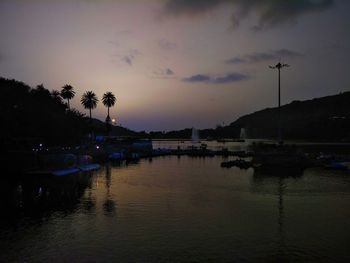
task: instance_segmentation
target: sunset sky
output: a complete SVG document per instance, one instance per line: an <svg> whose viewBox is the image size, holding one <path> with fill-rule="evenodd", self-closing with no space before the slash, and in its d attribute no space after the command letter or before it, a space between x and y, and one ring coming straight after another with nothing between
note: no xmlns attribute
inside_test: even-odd
<svg viewBox="0 0 350 263"><path fill-rule="evenodd" d="M42 83L49 89L59 89L66 84L72 85L77 93L70 105L87 114L80 104L81 95L88 90L93 90L100 99L105 91L112 91L117 97L116 107L111 110L111 116L124 126L136 130L169 130L189 127L212 128L219 124L229 124L240 116L268 107L274 107L277 103L277 72L269 69L268 65L276 64L279 60L292 66L282 71L282 103L335 94L350 89L349 63L350 59L350 0L250 0L155 0L151 1L141 0L59 0L0 0L0 75L7 78L13 78L27 83L33 87ZM100 103L92 115L104 121L107 109Z"/></svg>

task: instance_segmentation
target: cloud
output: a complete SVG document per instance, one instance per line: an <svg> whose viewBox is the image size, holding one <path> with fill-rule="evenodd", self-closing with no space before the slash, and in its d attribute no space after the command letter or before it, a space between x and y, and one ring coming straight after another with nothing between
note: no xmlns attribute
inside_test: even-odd
<svg viewBox="0 0 350 263"><path fill-rule="evenodd" d="M252 63L256 63L269 61L273 60L298 58L305 56L303 54L298 52L286 49L280 49L270 52L254 52L256 53L247 54L243 56L239 56L231 58L225 61L226 64L233 64Z"/></svg>
<svg viewBox="0 0 350 263"><path fill-rule="evenodd" d="M167 68L165 72L166 75L174 75L174 73L171 69Z"/></svg>
<svg viewBox="0 0 350 263"><path fill-rule="evenodd" d="M161 78L173 78L175 74L175 72L169 68L164 68L166 69L160 69L153 71L153 75L155 75L152 77Z"/></svg>
<svg viewBox="0 0 350 263"><path fill-rule="evenodd" d="M141 52L139 50L135 49L130 49L128 53L128 54L125 55L121 57L121 60L131 66L133 65L134 60L137 56L141 54Z"/></svg>
<svg viewBox="0 0 350 263"><path fill-rule="evenodd" d="M234 28L238 27L241 21L252 13L257 14L258 16L258 24L251 26L255 31L285 23L297 21L296 20L299 16L310 13L320 12L326 10L334 5L335 0L167 0L163 6L162 13L167 16L178 16L183 15L198 16L211 11L225 4L232 8L231 25Z"/></svg>
<svg viewBox="0 0 350 263"><path fill-rule="evenodd" d="M248 79L248 76L238 73L230 73L223 76L216 77L211 79L211 82L217 84L221 84L235 82L244 80Z"/></svg>
<svg viewBox="0 0 350 263"><path fill-rule="evenodd" d="M184 13L191 14L198 14L209 11L209 10L214 8L226 1L220 0L168 0L163 7L163 11L168 14L177 15L186 14Z"/></svg>
<svg viewBox="0 0 350 263"><path fill-rule="evenodd" d="M128 55L123 57L122 56L122 61L123 61L130 65L131 66L133 62L134 57Z"/></svg>
<svg viewBox="0 0 350 263"><path fill-rule="evenodd" d="M177 48L177 44L166 39L161 39L158 41L158 45L161 49L166 50L173 50Z"/></svg>
<svg viewBox="0 0 350 263"><path fill-rule="evenodd" d="M183 78L182 81L195 83L196 82L201 82L215 84L224 84L229 83L236 82L249 79L249 76L240 73L236 73L234 72L232 73L228 73L224 75L215 76L202 74L198 74L191 76L187 78Z"/></svg>
<svg viewBox="0 0 350 263"><path fill-rule="evenodd" d="M184 78L183 81L188 82L208 82L212 79L211 78L210 76L201 74L196 74L198 75L194 75L187 78Z"/></svg>

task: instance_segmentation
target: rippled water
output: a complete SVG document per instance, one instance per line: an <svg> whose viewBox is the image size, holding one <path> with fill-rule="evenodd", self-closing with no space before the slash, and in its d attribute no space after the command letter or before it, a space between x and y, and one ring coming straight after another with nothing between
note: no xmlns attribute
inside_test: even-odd
<svg viewBox="0 0 350 263"><path fill-rule="evenodd" d="M82 262L209 262L262 261L284 262L289 261L337 262L350 260L348 246L350 239L349 221L350 217L350 174L342 172L332 172L318 169L307 170L302 177L278 178L255 174L253 169L241 170L237 168L225 169L220 167L221 157L205 158L184 157L160 157L128 165L105 165L97 173L51 179L29 179L11 182L2 181L0 233L0 261L40 262L49 261Z"/></svg>

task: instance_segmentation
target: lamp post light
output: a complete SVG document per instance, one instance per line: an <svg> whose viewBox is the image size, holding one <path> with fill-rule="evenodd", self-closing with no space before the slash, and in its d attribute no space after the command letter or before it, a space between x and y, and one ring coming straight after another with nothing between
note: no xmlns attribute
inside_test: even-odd
<svg viewBox="0 0 350 263"><path fill-rule="evenodd" d="M289 65L287 64L281 64L280 62L274 66L269 66L269 68L273 69L277 69L278 71L278 138L279 144L283 144L283 141L281 127L281 115L280 111L281 103L281 90L280 85L281 83L280 78L281 80L280 73L282 68L285 67L289 67Z"/></svg>

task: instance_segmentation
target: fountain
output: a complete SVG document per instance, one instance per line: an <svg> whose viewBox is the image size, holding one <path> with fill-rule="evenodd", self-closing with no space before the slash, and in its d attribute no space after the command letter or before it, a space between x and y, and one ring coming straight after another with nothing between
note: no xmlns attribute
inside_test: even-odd
<svg viewBox="0 0 350 263"><path fill-rule="evenodd" d="M191 137L192 143L193 144L199 143L199 133L197 129L193 128L192 129L192 133Z"/></svg>
<svg viewBox="0 0 350 263"><path fill-rule="evenodd" d="M241 128L240 133L240 139L243 140L247 139L247 135L246 130L245 128Z"/></svg>

